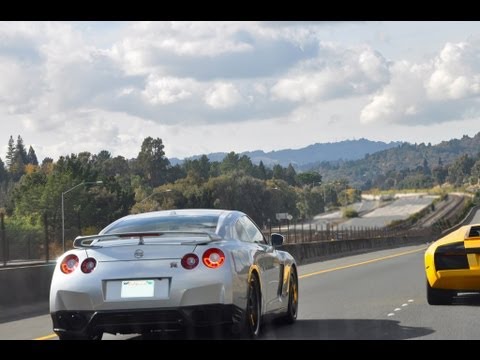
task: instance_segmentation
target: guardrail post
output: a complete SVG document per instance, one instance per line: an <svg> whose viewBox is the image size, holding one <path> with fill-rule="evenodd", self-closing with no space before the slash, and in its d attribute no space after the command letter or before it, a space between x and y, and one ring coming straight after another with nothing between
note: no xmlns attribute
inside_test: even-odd
<svg viewBox="0 0 480 360"><path fill-rule="evenodd" d="M5 233L4 216L4 212L0 213L0 237L2 245L3 263L4 266L6 266L8 257L7 254L7 247Z"/></svg>

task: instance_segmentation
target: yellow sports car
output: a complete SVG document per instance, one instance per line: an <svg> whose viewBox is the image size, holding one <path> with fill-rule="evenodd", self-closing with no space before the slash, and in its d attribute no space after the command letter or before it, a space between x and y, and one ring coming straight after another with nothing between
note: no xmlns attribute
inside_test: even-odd
<svg viewBox="0 0 480 360"><path fill-rule="evenodd" d="M446 305L451 304L454 296L461 292L480 292L480 224L463 226L431 244L425 252L425 268L427 279L427 300L430 305Z"/></svg>

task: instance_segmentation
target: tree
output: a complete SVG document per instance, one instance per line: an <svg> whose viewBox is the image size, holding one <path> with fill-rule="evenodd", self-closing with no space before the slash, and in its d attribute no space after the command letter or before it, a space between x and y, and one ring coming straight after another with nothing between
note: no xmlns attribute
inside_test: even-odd
<svg viewBox="0 0 480 360"><path fill-rule="evenodd" d="M448 167L448 175L447 180L452 184L456 186L461 186L466 179L470 176L471 170L475 162L472 158L467 155L469 154L464 154L457 159L453 164Z"/></svg>
<svg viewBox="0 0 480 360"><path fill-rule="evenodd" d="M139 175L143 176L147 183L152 187L156 187L165 183L167 172L167 168L170 164L169 160L165 157L164 146L160 138L153 139L152 137L146 137L144 140L137 158L137 166Z"/></svg>
<svg viewBox="0 0 480 360"><path fill-rule="evenodd" d="M472 167L471 174L471 175L477 179L477 184L480 178L480 159L478 159L474 164Z"/></svg>
<svg viewBox="0 0 480 360"><path fill-rule="evenodd" d="M23 140L20 135L18 135L16 144L15 149L13 153L13 158L10 164L9 168L12 175L14 181L18 181L25 172L25 166L27 163L27 153L23 144ZM9 147L7 156L11 155L10 154L10 147L11 145L9 140ZM10 140L13 140L12 136Z"/></svg>
<svg viewBox="0 0 480 360"><path fill-rule="evenodd" d="M442 185L445 181L448 174L448 170L445 167L441 166L436 166L432 171L432 176L435 181L437 185Z"/></svg>
<svg viewBox="0 0 480 360"><path fill-rule="evenodd" d="M281 165L277 164L276 163L273 167L272 172L273 170L273 175L272 175L274 179L278 179L285 180L285 170Z"/></svg>
<svg viewBox="0 0 480 360"><path fill-rule="evenodd" d="M285 171L284 173L285 179L289 185L295 186L296 184L296 172L291 163L289 165Z"/></svg>
<svg viewBox="0 0 480 360"><path fill-rule="evenodd" d="M267 194L264 181L259 180L247 175L239 175L239 173L231 172L231 173L211 179L205 184L206 191L211 194L212 205L216 208L227 209L234 209L242 211L249 215L257 224L262 224L266 218L265 215L268 210L268 194Z"/></svg>
<svg viewBox="0 0 480 360"><path fill-rule="evenodd" d="M11 135L9 139L8 144L6 159L6 164L9 171L11 170L11 167L13 163L15 154L15 148L13 136Z"/></svg>
<svg viewBox="0 0 480 360"><path fill-rule="evenodd" d="M424 158L423 163L422 170L424 175L431 175L431 171L426 158Z"/></svg>
<svg viewBox="0 0 480 360"><path fill-rule="evenodd" d="M38 164L38 160L35 152L32 146L30 146L28 151L27 158L27 164L31 164L37 166Z"/></svg>
<svg viewBox="0 0 480 360"><path fill-rule="evenodd" d="M308 172L303 172L296 175L297 181L299 183L304 186L309 185L313 186L318 185L322 182L322 177L318 172L312 171L306 171Z"/></svg>
<svg viewBox="0 0 480 360"><path fill-rule="evenodd" d="M22 162L25 166L28 162L27 161L27 154L23 141L22 137L19 135L18 135L16 144L15 149L15 156L20 156Z"/></svg>
<svg viewBox="0 0 480 360"><path fill-rule="evenodd" d="M265 180L267 179L267 175L265 167L263 161L260 161L260 162L257 169L257 178L262 179L260 180Z"/></svg>
<svg viewBox="0 0 480 360"><path fill-rule="evenodd" d="M6 181L7 179L8 174L5 168L5 165L1 158L0 159L0 184Z"/></svg>
<svg viewBox="0 0 480 360"><path fill-rule="evenodd" d="M210 163L208 158L206 155L202 155L199 159L189 160L188 159L184 161L183 166L187 174L191 174L197 178L204 181L208 180L210 171Z"/></svg>
<svg viewBox="0 0 480 360"><path fill-rule="evenodd" d="M220 165L220 170L222 174L227 174L238 169L239 163L239 155L232 151L232 152L228 153L223 160Z"/></svg>

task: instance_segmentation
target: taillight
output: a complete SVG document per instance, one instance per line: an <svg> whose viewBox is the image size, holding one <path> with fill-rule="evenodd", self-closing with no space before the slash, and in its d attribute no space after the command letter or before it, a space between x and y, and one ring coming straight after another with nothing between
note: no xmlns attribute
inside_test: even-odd
<svg viewBox="0 0 480 360"><path fill-rule="evenodd" d="M73 254L70 254L63 259L60 265L60 267L61 271L65 274L69 274L73 272L77 267L79 262L79 260L77 256Z"/></svg>
<svg viewBox="0 0 480 360"><path fill-rule="evenodd" d="M97 263L95 259L93 258L88 258L84 260L81 265L81 269L83 273L91 273L95 268Z"/></svg>
<svg viewBox="0 0 480 360"><path fill-rule="evenodd" d="M212 249L209 249L204 253L202 258L203 262L207 267L212 268L218 268L222 266L225 260L225 256L223 252L219 249L215 248L210 248Z"/></svg>
<svg viewBox="0 0 480 360"><path fill-rule="evenodd" d="M186 269L191 269L195 268L198 264L199 263L199 259L197 255L192 253L188 253L190 254L186 254L181 260L181 265Z"/></svg>
<svg viewBox="0 0 480 360"><path fill-rule="evenodd" d="M465 248L463 240L462 242L458 242L440 246L436 250L434 256L434 261L436 270L450 270L469 269L469 266L466 249Z"/></svg>

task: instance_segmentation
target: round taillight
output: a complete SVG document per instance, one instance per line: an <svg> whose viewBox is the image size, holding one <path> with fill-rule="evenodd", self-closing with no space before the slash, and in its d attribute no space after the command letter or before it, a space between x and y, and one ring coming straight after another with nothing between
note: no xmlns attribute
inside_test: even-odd
<svg viewBox="0 0 480 360"><path fill-rule="evenodd" d="M181 260L181 265L186 269L191 269L195 268L198 264L199 263L199 259L197 255L192 253L188 253L190 254L186 254Z"/></svg>
<svg viewBox="0 0 480 360"><path fill-rule="evenodd" d="M79 260L77 256L73 254L70 254L63 259L60 265L60 267L61 271L65 274L69 274L73 272L77 267L79 263Z"/></svg>
<svg viewBox="0 0 480 360"><path fill-rule="evenodd" d="M215 248L210 248L212 249L209 249L204 253L202 258L203 262L207 267L212 268L218 268L222 266L225 260L225 256L223 252L219 249Z"/></svg>
<svg viewBox="0 0 480 360"><path fill-rule="evenodd" d="M95 268L97 263L95 259L93 258L88 258L84 260L81 265L81 269L83 273L91 273Z"/></svg>

